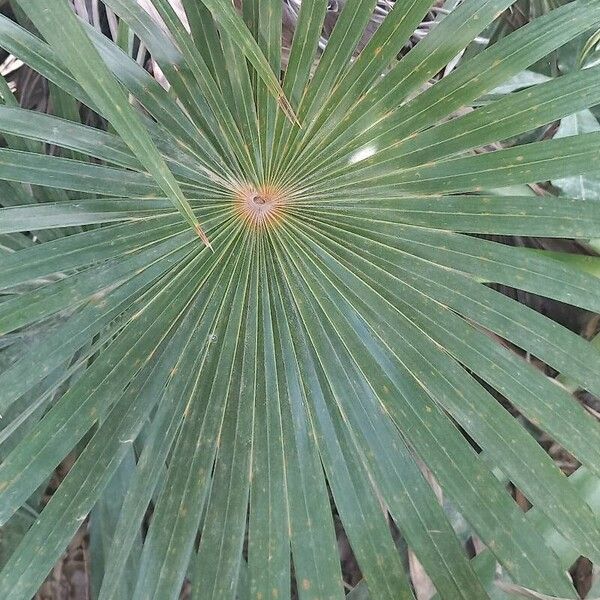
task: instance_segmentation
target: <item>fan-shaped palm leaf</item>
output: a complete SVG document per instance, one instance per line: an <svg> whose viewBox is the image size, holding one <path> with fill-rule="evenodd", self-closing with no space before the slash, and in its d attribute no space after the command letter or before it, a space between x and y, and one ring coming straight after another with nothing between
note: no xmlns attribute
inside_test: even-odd
<svg viewBox="0 0 600 600"><path fill-rule="evenodd" d="M344 597L330 495L373 600L414 597L390 527L390 518L428 574L441 598L487 598L493 583L469 557L423 472L425 466L498 563L504 577L541 593L574 598L574 589L546 531L558 532L574 552L600 564L600 523L594 502L563 475L525 427L495 398L494 391L571 453L593 481L600 473L600 432L595 422L568 393L496 340L507 339L595 394L600 394L599 350L550 320L488 287L496 282L600 313L600 281L543 254L501 245L472 234L509 234L583 239L600 237L600 202L502 193L501 188L596 171L600 166L600 137L594 133L479 153L475 149L516 136L600 102L599 68L586 69L457 113L577 35L600 25L600 1L577 0L555 9L459 64L449 75L426 84L512 4L511 0L466 0L399 61L397 57L431 6L431 0L405 0L376 13L381 24L357 57L352 58L376 6L375 0L347 0L326 45L320 40L327 0L303 0L286 68L281 79L281 0L245 0L242 15L228 2L184 0L186 27L167 0L151 0L163 23L158 23L133 0L104 1L139 38L171 84L168 92L125 52L75 16L65 0L17 0L41 36L0 18L0 45L112 124L106 132L53 116L27 112L6 101L0 109L0 129L10 146L0 150L1 208L0 331L11 346L32 330L37 341L0 375L1 442L5 450L0 470L0 522L7 522L70 452L79 449L77 461L1 572L0 598L29 599L126 460L132 466L107 552L99 599L176 599L187 576L195 598L289 598L291 582L299 599ZM514 502L500 473L522 491L536 509L527 515ZM43 143L74 152L70 158L44 154ZM210 240L212 252L194 236L194 229ZM139 531L149 523L141 547Z"/></svg>

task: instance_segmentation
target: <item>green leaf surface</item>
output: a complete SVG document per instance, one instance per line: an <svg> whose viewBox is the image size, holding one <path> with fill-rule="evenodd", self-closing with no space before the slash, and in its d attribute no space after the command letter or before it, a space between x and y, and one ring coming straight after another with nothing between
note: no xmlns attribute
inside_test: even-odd
<svg viewBox="0 0 600 600"><path fill-rule="evenodd" d="M200 0L210 10L215 19L228 34L254 67L258 75L271 93L277 100L279 105L289 119L296 120L295 114L285 95L277 78L263 53L261 51L257 43L252 37L250 32L232 6L222 3L217 0Z"/></svg>
<svg viewBox="0 0 600 600"><path fill-rule="evenodd" d="M42 0L29 0L25 2L18 0L18 4L48 41L55 51L89 95L94 97L94 103L109 120L168 197L205 242L209 243L180 188L152 141L147 131L131 107L125 94L103 62L83 30L65 0L58 0L51 11Z"/></svg>
<svg viewBox="0 0 600 600"><path fill-rule="evenodd" d="M563 194L578 198L597 201L600 197L600 180L593 173L576 177L569 177L561 179L554 179L553 184L560 188ZM554 137L559 138L567 137L600 131L600 125L592 112L588 110L584 110L568 116L562 119L559 127Z"/></svg>
<svg viewBox="0 0 600 600"><path fill-rule="evenodd" d="M0 47L31 68L31 79L10 73L0 81L0 131L7 142L0 155L0 515L11 548L0 576L0 598L31 600L78 530L88 528L92 594L100 600L177 600L183 592L194 600L423 599L419 580L426 575L441 600L507 599L496 580L549 596L576 598L567 570L580 555L600 564L600 426L582 399L600 395L600 350L553 318L497 291L506 288L583 316L600 313L598 257L553 250L579 247L591 254L600 236L600 206L592 185L600 160L596 107L600 101L598 65L576 70L569 54L600 22L600 0L578 0L541 7L508 0L450 0L441 7L429 0L268 1L110 0L94 2L76 18L69 1L17 0L13 16L0 16ZM30 82L49 90L50 110L30 110ZM50 499L39 515L19 528L19 518L42 492ZM567 478L553 459L557 447L579 470ZM198 245L194 230L209 238L213 252ZM528 24L507 27L522 11Z"/></svg>

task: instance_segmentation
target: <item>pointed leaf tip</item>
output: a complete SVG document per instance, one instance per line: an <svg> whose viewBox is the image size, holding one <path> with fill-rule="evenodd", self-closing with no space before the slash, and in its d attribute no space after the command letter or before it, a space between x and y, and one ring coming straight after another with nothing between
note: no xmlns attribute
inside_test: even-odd
<svg viewBox="0 0 600 600"><path fill-rule="evenodd" d="M203 230L201 226L199 224L195 224L195 229L196 233L198 236L209 249L213 252L214 252L214 250L210 241L206 234Z"/></svg>
<svg viewBox="0 0 600 600"><path fill-rule="evenodd" d="M289 120L300 128L303 128L291 104L286 96L283 93L278 96L278 103L282 110Z"/></svg>

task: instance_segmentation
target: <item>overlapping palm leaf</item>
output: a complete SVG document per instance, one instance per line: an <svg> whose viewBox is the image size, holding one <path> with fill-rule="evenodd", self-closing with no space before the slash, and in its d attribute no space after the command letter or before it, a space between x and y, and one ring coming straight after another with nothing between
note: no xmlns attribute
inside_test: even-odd
<svg viewBox="0 0 600 600"><path fill-rule="evenodd" d="M549 257L489 241L471 234L510 234L583 239L600 237L600 202L504 193L501 189L600 169L600 137L594 133L480 153L482 146L521 134L600 102L598 67L570 74L468 111L459 111L579 34L600 25L600 1L576 0L541 17L471 58L433 85L425 84L512 4L511 0L466 0L399 62L395 58L430 7L430 0L399 0L357 59L352 57L376 0L348 0L322 55L318 48L327 1L303 0L286 70L281 78L281 0L244 0L243 16L228 2L184 0L190 33L166 0L152 0L163 22L158 24L134 0L104 0L148 49L170 84L168 92L124 51L77 18L62 0L18 0L40 37L4 17L0 22L0 45L111 123L107 131L20 109L5 92L0 125L9 147L0 149L1 330L7 345L24 350L0 376L3 458L0 468L0 522L6 523L71 451L81 451L74 465L1 573L0 598L30 599L69 541L110 487L120 464L132 464L108 547L99 599L175 599L188 576L194 598L287 598L293 581L299 598L342 598L344 593L330 500L331 496L373 600L414 597L390 527L392 520L443 598L485 598L491 585L472 564L423 473L426 466L450 503L462 514L509 580L542 593L575 597L563 564L536 520L516 506L499 473L512 482L576 552L600 563L600 520L572 481L563 475L525 427L494 397L493 389L573 455L593 477L600 476L600 429L568 393L496 340L502 337L600 395L599 350L557 324L491 289L489 283L503 284L599 312L600 282ZM44 153L44 144L70 151L69 158ZM212 251L195 236L206 234ZM139 531L149 521L142 544Z"/></svg>

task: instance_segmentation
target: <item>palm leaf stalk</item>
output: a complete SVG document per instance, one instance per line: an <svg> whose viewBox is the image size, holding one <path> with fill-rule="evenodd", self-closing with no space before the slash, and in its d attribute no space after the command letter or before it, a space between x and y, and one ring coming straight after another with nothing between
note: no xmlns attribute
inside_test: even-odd
<svg viewBox="0 0 600 600"><path fill-rule="evenodd" d="M475 153L488 144L518 136L600 102L599 68L588 68L462 112L504 82L600 22L600 0L577 0L558 7L435 77L476 38L480 44L511 0L464 0L408 52L405 47L433 6L431 0L396 1L347 0L325 44L322 37L328 1L288 2L297 20L288 58L283 65L281 0L245 0L241 14L228 2L184 0L185 24L167 0L151 0L160 23L133 0L104 0L117 25L116 44L73 11L67 1L16 0L37 34L4 17L0 19L0 45L60 90L63 107L84 104L111 125L106 131L79 123L71 110L52 116L21 109L4 90L0 124L8 146L0 149L0 290L0 332L19 357L0 373L0 523L9 523L67 455L78 452L75 463L1 571L0 598L29 600L77 530L107 497L117 498L96 592L98 599L177 599L187 577L194 599L291 598L341 598L345 596L330 498L365 580L355 592L380 600L416 597L389 523L414 553L441 599L497 598L493 575L542 594L575 598L566 568L580 554L600 564L600 528L597 483L600 475L600 429L569 393L496 340L510 341L593 394L600 395L599 348L489 286L498 283L600 313L600 281L548 255L483 239L490 234L588 240L600 237L600 202L516 194L516 186L596 171L600 164L600 136L594 133ZM580 476L567 479L522 423L542 429L582 464ZM432 479L488 550L472 561L430 483ZM133 33L169 82L167 91L135 60ZM512 499L505 483L509 480L535 507L526 514ZM374 14L379 26L356 53ZM61 149L62 155L44 153L45 144ZM35 346L24 342L35 331Z"/></svg>

